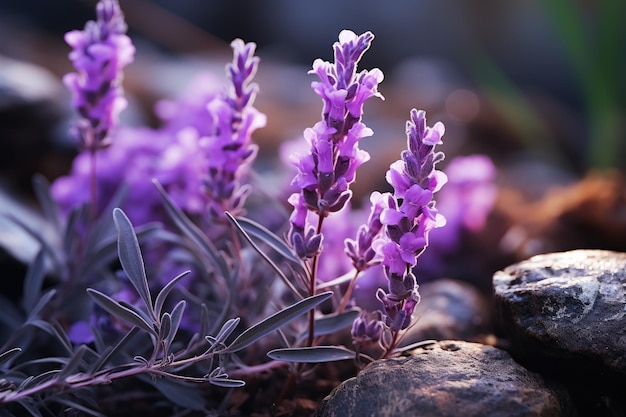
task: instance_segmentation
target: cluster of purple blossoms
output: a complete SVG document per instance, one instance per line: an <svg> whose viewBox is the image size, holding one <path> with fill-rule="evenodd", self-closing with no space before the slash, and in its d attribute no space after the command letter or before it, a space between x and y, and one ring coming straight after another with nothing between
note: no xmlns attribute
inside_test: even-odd
<svg viewBox="0 0 626 417"><path fill-rule="evenodd" d="M224 211L229 211L236 216L242 214L246 197L251 192L251 186L242 182L249 173L259 147L251 141L251 135L258 128L265 127L267 117L252 106L258 89L256 83L251 83L258 66L259 58L254 56L256 44L252 43L245 44L240 38L231 43L234 53L233 62L226 67L230 85L228 93L211 101L208 105L209 112L213 118L215 132L201 139L201 145L206 154L207 168L203 183L204 190L209 198L208 212L212 220L224 219Z"/></svg>
<svg viewBox="0 0 626 417"><path fill-rule="evenodd" d="M162 100L155 108L164 125L158 129L126 127L118 130L110 146L99 151L95 156L98 172L96 185L98 198L96 212L101 213L123 183L128 188L122 207L134 224L140 225L152 221L167 221L158 193L150 179L157 179L177 205L190 215L201 216L208 210L212 215L228 210L239 213L249 189L239 184L256 154L256 145L251 144L250 135L257 128L265 125L265 116L252 107L256 86L248 84L256 69L257 58L253 58L254 44L245 44L237 40L233 44L235 58L233 64L227 67L232 84L230 93L222 93L215 79L205 75L199 76L177 100ZM91 157L86 151L74 158L71 175L59 178L53 183L52 194L65 213L89 200Z"/></svg>
<svg viewBox="0 0 626 417"><path fill-rule="evenodd" d="M127 105L122 88L123 68L133 61L135 49L130 39L126 34L126 24L117 0L102 0L97 5L97 21L88 21L83 31L77 30L68 32L65 36L65 40L73 49L69 56L77 72L68 74L62 79L73 94L73 105L78 111L80 118L75 131L79 145L84 149L94 151L105 148L110 144L110 132L116 124L120 113Z"/></svg>
<svg viewBox="0 0 626 417"><path fill-rule="evenodd" d="M290 219L291 225L288 238L300 258L312 258L320 253L322 239L320 228L323 218L342 209L353 195L348 186L355 180L357 168L369 159L369 154L358 147L359 140L372 135L372 131L361 122L364 102L372 96L383 98L377 90L378 84L384 79L380 69L364 70L357 74L356 67L358 62L369 47L374 36L370 31L358 36L351 31L345 30L339 34L339 41L334 44L334 63L316 60L310 73L318 76L320 81L312 83L312 88L323 100L322 120L313 127L305 130L304 136L309 146L309 153L292 155L291 161L299 171L291 183L300 191L291 195L288 201L294 208ZM315 213L318 217L318 227L307 224L307 211Z"/></svg>
<svg viewBox="0 0 626 417"><path fill-rule="evenodd" d="M401 159L392 164L386 176L388 183L394 187L394 194L373 192L372 197L372 217L368 225L360 229L356 244L352 241L346 241L347 252L358 262L369 262L367 243L373 239L371 246L380 258L388 284L387 292L379 288L376 295L383 305L384 324L390 330L395 333L405 329L410 325L413 311L420 300L416 278L411 269L417 264L417 259L428 245L429 240L428 235L432 229L445 225L445 220L435 207L433 196L448 180L443 172L435 170L435 165L444 159L443 152L434 152L434 146L440 143L444 132L444 126L440 121L431 128L426 126L425 112L413 109L407 124L407 135L408 149L402 152ZM366 339L373 339L378 330L374 322L361 317L353 327L353 337L356 342ZM382 226L380 233L372 236L378 226L378 220Z"/></svg>

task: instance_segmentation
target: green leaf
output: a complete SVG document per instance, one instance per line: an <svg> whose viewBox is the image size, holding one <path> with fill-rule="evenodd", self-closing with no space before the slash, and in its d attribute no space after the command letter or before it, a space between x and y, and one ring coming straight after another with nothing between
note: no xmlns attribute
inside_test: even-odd
<svg viewBox="0 0 626 417"><path fill-rule="evenodd" d="M319 294L308 297L276 313L244 331L225 349L219 353L233 353L242 350L266 335L274 331L308 311L314 308L331 297L333 293L331 291Z"/></svg>
<svg viewBox="0 0 626 417"><path fill-rule="evenodd" d="M97 372L112 359L114 355L121 351L131 338L139 331L139 327L133 327L120 339L114 347L107 346L101 354L100 358L94 363L90 371L90 374L94 374Z"/></svg>
<svg viewBox="0 0 626 417"><path fill-rule="evenodd" d="M50 192L50 185L47 179L42 174L36 174L33 178L33 189L43 211L44 212L44 216L50 223L54 225L58 232L60 230L59 218L58 211L58 207L56 203L53 199Z"/></svg>
<svg viewBox="0 0 626 417"><path fill-rule="evenodd" d="M148 309L152 318L156 320L149 289L143 260L137 238L132 225L129 219L121 209L117 208L113 210L114 219L118 232L118 249L119 257L122 267L128 276L132 284Z"/></svg>
<svg viewBox="0 0 626 417"><path fill-rule="evenodd" d="M160 319L159 338L161 340L165 340L170 332L172 325L171 317L170 313L167 313L167 312L162 315Z"/></svg>
<svg viewBox="0 0 626 417"><path fill-rule="evenodd" d="M437 343L437 340L429 339L425 340L409 344L410 345L402 345L394 349L393 349L392 353L400 353L405 352L410 350L414 350L421 347L426 346Z"/></svg>
<svg viewBox="0 0 626 417"><path fill-rule="evenodd" d="M223 378L217 377L219 378L209 378L209 382L214 385L226 388L237 388L245 386L245 381L241 380L237 380L228 378Z"/></svg>
<svg viewBox="0 0 626 417"><path fill-rule="evenodd" d="M165 339L166 346L168 350L172 343L176 335L180 325L186 305L186 301L181 299L175 306L172 310L171 315L171 326L169 331Z"/></svg>
<svg viewBox="0 0 626 417"><path fill-rule="evenodd" d="M63 368L58 375L58 379L62 380L64 379L78 369L81 365L82 359L88 348L87 345L80 345L70 359Z"/></svg>
<svg viewBox="0 0 626 417"><path fill-rule="evenodd" d="M140 315L119 303L108 296L92 288L88 288L87 292L94 300L98 304L105 310L114 316L123 320L132 325L136 326L149 333L155 336L158 336L156 330L145 320Z"/></svg>
<svg viewBox="0 0 626 417"><path fill-rule="evenodd" d="M347 327L351 326L354 321L360 314L360 309L346 310L342 313L337 315L335 314L319 318L315 320L315 336L319 336L331 334ZM306 332L298 338L301 340L306 338L309 332Z"/></svg>
<svg viewBox="0 0 626 417"><path fill-rule="evenodd" d="M19 355L22 351L22 349L18 347L17 347L10 349L2 353L0 353L0 366L4 363L8 362L15 357Z"/></svg>
<svg viewBox="0 0 626 417"><path fill-rule="evenodd" d="M24 280L23 289L23 298L21 304L25 312L29 312L33 310L40 297L43 282L45 274L45 254L43 249L40 249L34 260L29 266Z"/></svg>
<svg viewBox="0 0 626 417"><path fill-rule="evenodd" d="M71 354L73 350L71 342L66 332L58 321L54 320L51 323L54 334L66 350L67 352Z"/></svg>
<svg viewBox="0 0 626 417"><path fill-rule="evenodd" d="M285 241L263 226L253 220L243 217L234 218L229 212L227 216L246 233L259 239L270 246L278 252L285 258L300 267L301 265L301 260L285 242Z"/></svg>
<svg viewBox="0 0 626 417"><path fill-rule="evenodd" d="M267 353L267 356L275 360L288 362L307 363L320 363L343 360L350 359L354 359L357 353L345 348L333 346L315 346L313 347L289 348L275 349Z"/></svg>
<svg viewBox="0 0 626 417"><path fill-rule="evenodd" d="M146 375L138 375L138 378L145 382L154 386L168 399L181 407L197 411L203 410L205 407L205 402L202 391L196 387L173 379L167 378L160 378L155 381L150 377Z"/></svg>
<svg viewBox="0 0 626 417"><path fill-rule="evenodd" d="M50 301L56 293L56 289L51 289L42 295L37 303L29 313L28 318L29 321L38 317L41 311Z"/></svg>
<svg viewBox="0 0 626 417"><path fill-rule="evenodd" d="M277 273L279 277L283 282L293 293L299 297L302 297L298 290L284 274L276 264L260 249L238 222L229 212L225 212L227 217L235 226L252 247ZM307 275L306 271L302 265L301 261L299 259L298 262L294 264L299 273L305 276Z"/></svg>
<svg viewBox="0 0 626 417"><path fill-rule="evenodd" d="M63 249L65 254L72 256L79 252L79 247L84 244L83 240L80 236L78 228L80 224L85 224L89 216L88 207L84 204L71 210L63 234Z"/></svg>
<svg viewBox="0 0 626 417"><path fill-rule="evenodd" d="M177 283L183 278L189 275L191 271L185 271L180 274L174 278L167 284L161 290L157 295L155 302L154 310L157 317L161 316L162 309L166 299L169 294Z"/></svg>
<svg viewBox="0 0 626 417"><path fill-rule="evenodd" d="M236 318L230 319L226 322L224 324L218 333L215 337L213 341L215 343L220 343L225 341L232 333L236 328L240 321L240 318Z"/></svg>
<svg viewBox="0 0 626 417"><path fill-rule="evenodd" d="M175 204L157 180L152 180L159 193L163 202L168 215L180 230L190 239L194 242L196 246L203 254L207 256L218 269L222 277L229 280L231 276L230 270L223 256L206 236Z"/></svg>

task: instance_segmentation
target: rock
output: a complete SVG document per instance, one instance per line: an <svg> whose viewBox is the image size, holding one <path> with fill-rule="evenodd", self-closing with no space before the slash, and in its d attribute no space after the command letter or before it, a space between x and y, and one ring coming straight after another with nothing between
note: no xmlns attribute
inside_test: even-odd
<svg viewBox="0 0 626 417"><path fill-rule="evenodd" d="M376 361L364 369L355 377L344 382L322 401L317 412L317 417L350 416L419 416L424 417L457 416L472 417L569 416L568 399L546 385L542 378L528 371L514 361L508 353L495 347L465 341L443 341L414 350L411 356Z"/></svg>
<svg viewBox="0 0 626 417"><path fill-rule="evenodd" d="M491 331L491 308L485 296L477 290L475 286L465 282L449 279L437 279L420 285L421 302L416 306L415 312L416 322L403 339L403 343L407 344L429 339L442 340L455 340L478 341Z"/></svg>
<svg viewBox="0 0 626 417"><path fill-rule="evenodd" d="M510 340L511 345L510 352L527 367L565 381L581 406L595 415L623 415L626 405L623 400L623 393L626 389L626 254L608 251L592 250L577 250L567 252L538 255L498 272L494 276L495 305L501 322L502 331ZM620 413L605 411L601 413L599 409L608 410L622 409ZM609 405L598 408L600 403Z"/></svg>

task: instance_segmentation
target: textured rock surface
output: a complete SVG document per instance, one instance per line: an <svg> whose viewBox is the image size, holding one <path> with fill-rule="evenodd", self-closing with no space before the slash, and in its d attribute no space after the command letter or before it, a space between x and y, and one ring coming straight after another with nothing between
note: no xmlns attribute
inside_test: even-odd
<svg viewBox="0 0 626 417"><path fill-rule="evenodd" d="M614 371L626 374L626 254L606 251L578 250L566 252L535 256L526 261L513 265L494 275L495 302L503 323L503 329L519 344L524 344L527 351L548 356L552 359L586 359L585 367L594 368L599 365Z"/></svg>
<svg viewBox="0 0 626 417"><path fill-rule="evenodd" d="M503 332L510 342L509 350L518 361L529 368L564 383L570 392L581 416L626 416L626 308L626 254L607 251L589 250L578 250L536 256L507 268L494 275L495 304Z"/></svg>
<svg viewBox="0 0 626 417"><path fill-rule="evenodd" d="M508 353L494 347L462 341L443 341L415 350L412 356L378 361L362 370L357 377L349 379L338 387L321 403L317 413L319 417L413 416L432 417L438 416L463 417L479 416L483 417L566 416L567 400L560 402L557 394L546 386L541 378L531 373L516 363Z"/></svg>

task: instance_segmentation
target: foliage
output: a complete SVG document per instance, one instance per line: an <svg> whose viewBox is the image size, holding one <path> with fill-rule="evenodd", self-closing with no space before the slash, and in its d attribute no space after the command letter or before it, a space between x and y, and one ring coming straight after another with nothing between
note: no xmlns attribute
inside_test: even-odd
<svg viewBox="0 0 626 417"><path fill-rule="evenodd" d="M132 60L133 50L117 0L100 0L97 21L67 35L76 71L65 82L74 94L74 106L81 117L75 128L82 153L77 157L71 174L50 185L40 176L33 182L45 218L55 232L51 239L15 216L4 214L41 245L24 278L23 296L18 305L3 297L0 320L0 404L6 407L0 415L61 413L68 409L99 417L107 408L96 400L101 393L109 393L131 380L140 385L138 396L157 390L174 409L221 413L230 405L228 393L245 385L247 378L287 366L292 378L304 378L317 363L351 359L358 365L400 353L399 343L411 323L419 292L413 269L429 242L428 231L445 223L432 198L447 179L435 166L444 156L433 149L445 131L441 122L428 128L423 111L412 110L407 126L407 149L386 175L395 193L372 192L370 218L350 235L336 236L346 253L329 250L333 236L321 227L350 214L351 185L356 179L356 169L370 158L357 142L374 133L361 122L364 102L371 97L383 98L377 89L384 76L379 69L357 71L357 64L375 36L342 31L334 46L335 63L316 60L311 71L320 78L312 87L323 100L322 120L305 132L308 150L291 158L298 171L293 181L296 191L288 200L294 209L289 221L279 213L264 226L246 217L246 211L260 209L246 201L255 192L250 175L258 147L252 140L253 131L265 125L265 116L252 106L258 87L252 81L259 62L253 42L233 41L234 61L226 67L229 81L227 91L208 88L193 100L182 99L160 106L165 125L157 130L117 127L117 116L125 102L121 85L123 67ZM355 305L351 291L368 268L387 278L387 290L379 289L380 309L369 313ZM319 279L320 264L339 256L354 268L348 273L324 269L335 278ZM207 385L224 389L213 396Z"/></svg>

